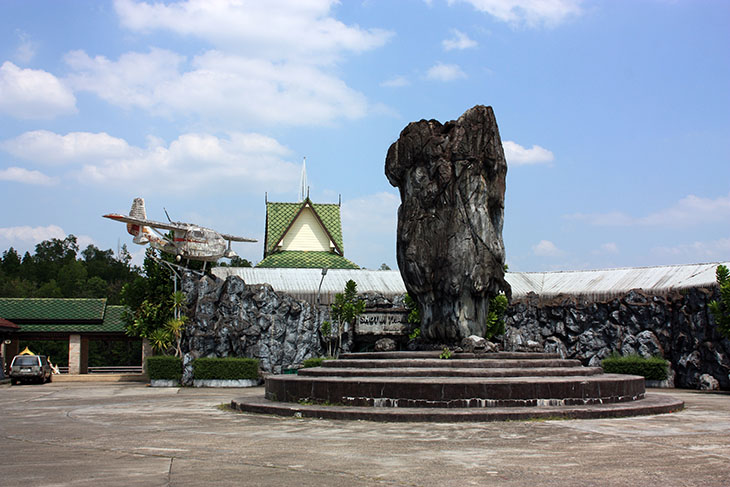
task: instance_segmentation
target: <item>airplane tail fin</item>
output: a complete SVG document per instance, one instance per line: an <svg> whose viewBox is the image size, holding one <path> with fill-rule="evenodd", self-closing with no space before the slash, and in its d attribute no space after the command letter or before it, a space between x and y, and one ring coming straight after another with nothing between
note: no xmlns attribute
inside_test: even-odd
<svg viewBox="0 0 730 487"><path fill-rule="evenodd" d="M140 219L147 219L144 199L139 197L133 200L132 206L130 211L129 216Z"/></svg>
<svg viewBox="0 0 730 487"><path fill-rule="evenodd" d="M149 234L151 233L149 228L141 225L128 223L127 228L128 233L134 236L134 243L143 245L149 242ZM129 215L135 218L145 220L147 220L144 199L138 197L133 200Z"/></svg>

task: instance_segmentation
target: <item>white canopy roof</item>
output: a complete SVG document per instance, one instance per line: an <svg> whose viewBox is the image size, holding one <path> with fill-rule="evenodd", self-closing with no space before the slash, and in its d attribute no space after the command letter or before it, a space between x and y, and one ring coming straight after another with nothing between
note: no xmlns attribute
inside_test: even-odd
<svg viewBox="0 0 730 487"><path fill-rule="evenodd" d="M706 287L716 284L715 272L718 263L697 264L579 271L538 272L530 273L515 272L507 273L506 278L512 288L513 299L518 299L533 291L543 299L565 294L592 300L607 299L622 295L633 289L641 289L650 294L666 294L671 291L694 287ZM399 271L378 271L354 269L329 269L323 279L322 269L264 268L241 268L217 267L212 270L214 275L223 279L229 275L237 275L249 284L270 284L275 290L285 292L299 298L315 303L319 289L320 302L325 305L333 302L335 294L343 291L346 282L351 279L357 282L358 293L377 292L389 297L404 294L406 290ZM726 266L730 267L730 262L724 262Z"/></svg>

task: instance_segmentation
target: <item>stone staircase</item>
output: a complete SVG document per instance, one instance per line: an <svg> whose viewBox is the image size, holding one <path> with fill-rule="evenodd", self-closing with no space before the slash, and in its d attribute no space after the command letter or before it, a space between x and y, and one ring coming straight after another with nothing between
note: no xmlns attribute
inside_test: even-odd
<svg viewBox="0 0 730 487"><path fill-rule="evenodd" d="M605 417L668 412L682 409L683 403L664 396L646 397L643 377L605 373L599 367L583 367L578 360L560 359L556 354L503 352L482 354L454 353L450 359L439 359L440 352L383 352L344 354L337 360L326 361L319 367L301 369L297 375L267 376L264 397L232 400L232 407L246 411L301 416L402 421L463 421L531 418L536 417Z"/></svg>

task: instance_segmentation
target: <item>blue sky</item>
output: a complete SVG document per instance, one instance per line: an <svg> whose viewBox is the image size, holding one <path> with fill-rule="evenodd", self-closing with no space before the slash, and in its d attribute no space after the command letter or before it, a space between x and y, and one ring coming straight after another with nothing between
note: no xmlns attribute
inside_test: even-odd
<svg viewBox="0 0 730 487"><path fill-rule="evenodd" d="M511 271L562 270L727 261L730 251L730 3L722 0L543 1L521 0L376 0L335 2L320 0L146 2L142 1L5 1L0 4L0 243L0 249L30 250L43 239L75 234L83 247L91 243L106 250L126 242L139 263L143 249L133 245L123 226L100 217L106 212L127 212L134 196L145 197L149 218L164 220L164 206L173 219L198 223L228 233L259 238L259 244L234 244L237 253L257 263L262 257L266 192L270 201L296 201L302 157L306 157L310 194L314 202L342 202L345 255L363 267L395 266L395 228L399 196L384 176L385 151L409 122L422 119L452 120L477 103L494 107L508 161L504 238Z"/></svg>

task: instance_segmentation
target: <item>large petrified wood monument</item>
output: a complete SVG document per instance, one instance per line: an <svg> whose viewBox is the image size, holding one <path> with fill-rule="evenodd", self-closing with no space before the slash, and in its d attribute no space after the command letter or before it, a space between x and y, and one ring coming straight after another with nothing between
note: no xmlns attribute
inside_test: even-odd
<svg viewBox="0 0 730 487"><path fill-rule="evenodd" d="M435 341L454 342L471 335L484 336L490 298L502 291L509 293L509 287L504 278L505 251L502 237L505 185L507 167L497 125L492 108L478 105L468 110L457 120L442 124L436 120L411 122L387 151L385 173L390 183L399 189L402 203L398 211L397 246L398 264L409 295L417 302L421 313L421 331L426 338Z"/></svg>

